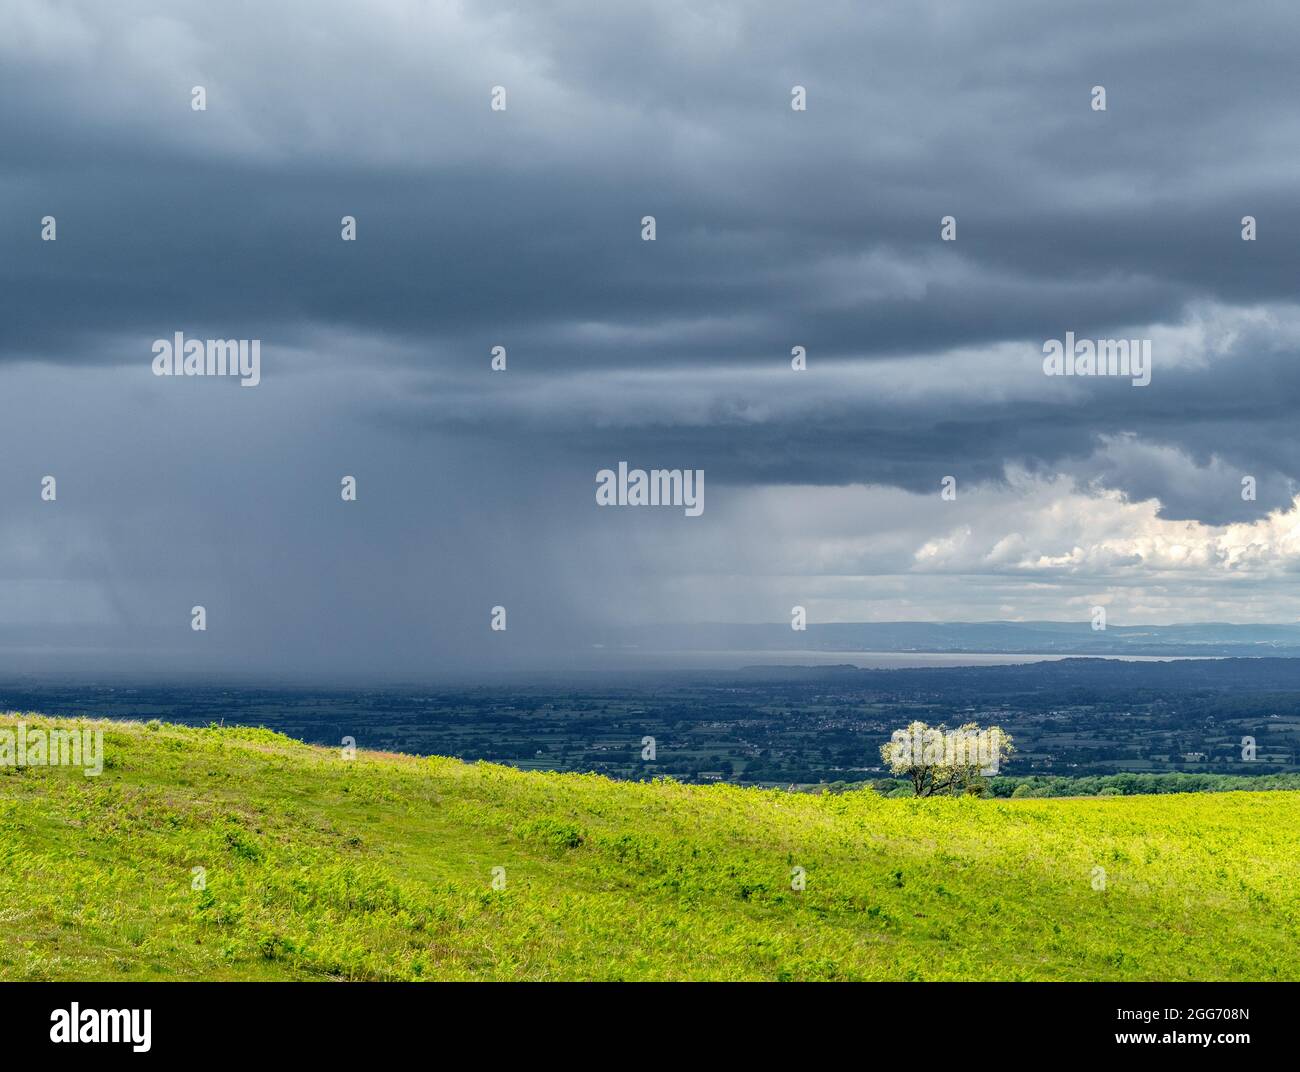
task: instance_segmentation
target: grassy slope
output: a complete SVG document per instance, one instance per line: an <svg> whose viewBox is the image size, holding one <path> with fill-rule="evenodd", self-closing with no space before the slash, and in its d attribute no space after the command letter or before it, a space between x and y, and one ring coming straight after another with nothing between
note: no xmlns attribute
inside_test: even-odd
<svg viewBox="0 0 1300 1072"><path fill-rule="evenodd" d="M864 792L822 797L719 786L615 783L595 776L524 773L506 767L363 752L353 761L264 731L187 729L106 722L107 770L97 779L73 769L0 769L0 979L348 978L1081 979L1299 978L1294 952L1300 935L1300 792L1009 801L885 800ZM807 869L806 891L790 891L791 866ZM194 866L207 868L207 891L190 889ZM506 868L507 889L491 890L491 868ZM1095 866L1106 868L1107 889L1091 888Z"/></svg>

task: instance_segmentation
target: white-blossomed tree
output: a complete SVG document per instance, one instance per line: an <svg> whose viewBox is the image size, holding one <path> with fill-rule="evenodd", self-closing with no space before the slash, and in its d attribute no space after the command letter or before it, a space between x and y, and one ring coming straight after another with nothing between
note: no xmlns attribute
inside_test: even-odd
<svg viewBox="0 0 1300 1072"><path fill-rule="evenodd" d="M909 779L916 797L940 795L983 795L987 790L987 775L995 774L1014 751L1012 737L997 726L982 728L972 721L950 731L943 725L933 727L916 720L906 728L895 731L890 741L879 748L882 760L894 776Z"/></svg>

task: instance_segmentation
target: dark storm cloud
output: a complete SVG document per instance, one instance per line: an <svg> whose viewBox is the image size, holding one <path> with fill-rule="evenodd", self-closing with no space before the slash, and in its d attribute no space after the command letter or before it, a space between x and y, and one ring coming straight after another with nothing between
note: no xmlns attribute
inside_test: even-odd
<svg viewBox="0 0 1300 1072"><path fill-rule="evenodd" d="M1047 18L1032 5L982 5L979 15L942 5L894 5L872 12L835 4L802 9L721 5L601 15L597 5L475 10L497 35L529 56L563 93L532 101L530 74L514 87L510 112L489 114L485 83L440 93L435 52L426 70L400 66L383 92L358 77L385 70L384 56L336 44L323 56L305 39L277 40L260 58L245 51L266 30L257 18L187 16L194 61L162 79L129 69L129 29L88 46L84 64L60 58L55 45L0 76L4 99L28 104L3 113L7 314L0 343L6 355L104 360L102 332L152 334L160 320L278 326L337 325L480 353L483 338L524 335L540 367L752 361L797 337L825 360L1014 339L1040 342L1072 325L1101 334L1120 325L1175 319L1192 297L1260 303L1291 298L1300 211L1291 195L1290 101L1300 86L1288 48L1289 16L1250 24L1208 4L1140 11L1105 4ZM682 326L652 341L575 345L568 329L584 323ZM874 253L912 280L914 294L868 276L854 292L852 258ZM98 108L97 94L122 81L150 102L142 115ZM30 249L37 219L47 211L60 217L60 246ZM210 113L188 111L188 82L214 70ZM1237 220L1247 211L1263 220L1257 246L1239 243ZM358 216L363 240L350 248L337 241L338 217ZM960 242L937 251L938 218L958 216ZM662 231L654 247L637 242L638 219L654 213ZM328 63L349 63L357 97L344 96ZM789 85L808 85L809 112L788 110ZM1106 83L1111 110L1089 111L1088 89ZM224 131L223 111L236 110L249 130ZM380 143L369 127L380 121L402 145ZM350 20L328 5L320 13L346 33ZM962 266L954 275L938 271L939 256Z"/></svg>

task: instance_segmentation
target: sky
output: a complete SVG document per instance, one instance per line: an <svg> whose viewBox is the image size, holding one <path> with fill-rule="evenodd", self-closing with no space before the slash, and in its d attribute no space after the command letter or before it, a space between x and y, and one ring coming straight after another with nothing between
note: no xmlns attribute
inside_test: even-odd
<svg viewBox="0 0 1300 1072"><path fill-rule="evenodd" d="M1289 4L800 3L241 3L0 1L0 671L416 674L598 663L590 638L609 626L683 622L786 622L796 604L814 621L1084 620L1101 604L1116 624L1292 621L1300 616L1300 450L1291 413L1300 391L1299 19ZM261 380L155 375L153 343L185 337L260 340ZM1149 341L1151 379L1045 375L1044 343L1067 337ZM628 468L703 470L704 508L598 505L598 473Z"/></svg>

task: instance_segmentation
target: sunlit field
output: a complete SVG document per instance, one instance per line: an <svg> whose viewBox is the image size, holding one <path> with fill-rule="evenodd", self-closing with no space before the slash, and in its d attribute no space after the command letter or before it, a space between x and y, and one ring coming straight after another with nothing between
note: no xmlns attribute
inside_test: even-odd
<svg viewBox="0 0 1300 1072"><path fill-rule="evenodd" d="M824 796L730 787L616 782L592 775L536 773L493 765L306 746L266 730L104 723L104 771L95 778L74 767L0 767L0 975L4 979L863 979L1297 979L1300 909L1300 792L1266 792L1058 799L885 799L867 790ZM28 727L55 725L29 714Z"/></svg>

